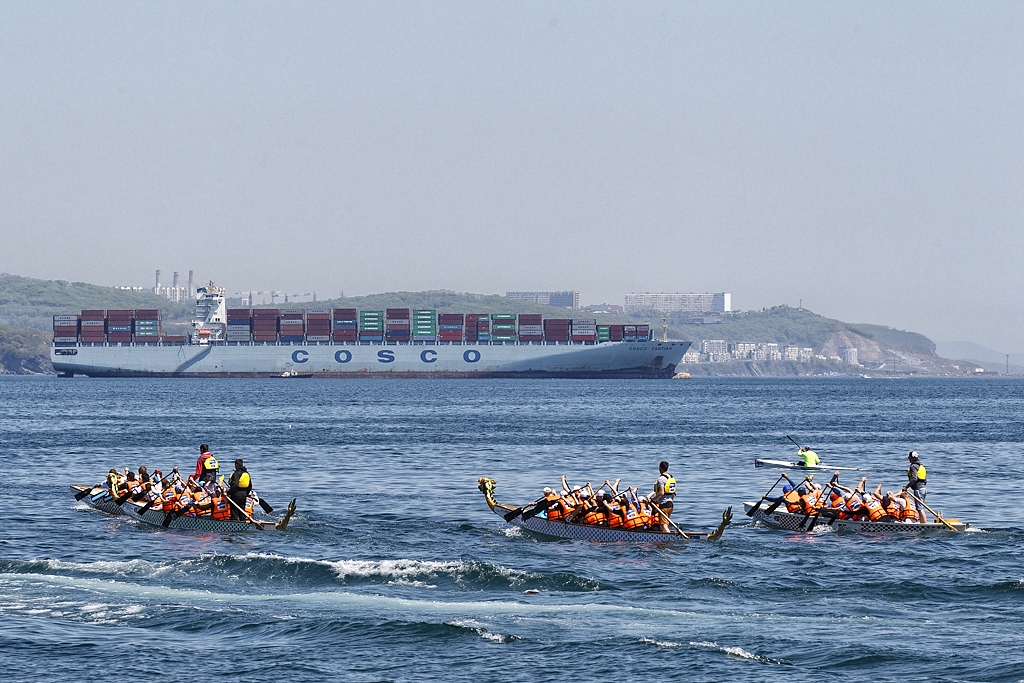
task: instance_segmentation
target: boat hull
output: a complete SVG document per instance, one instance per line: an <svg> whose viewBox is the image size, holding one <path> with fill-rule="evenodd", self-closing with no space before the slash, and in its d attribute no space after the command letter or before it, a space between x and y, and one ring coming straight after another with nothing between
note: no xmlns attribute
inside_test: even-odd
<svg viewBox="0 0 1024 683"><path fill-rule="evenodd" d="M755 467L761 467L796 470L819 471L859 471L861 468L840 467L821 464L809 466L794 462L764 459L755 459L754 462Z"/></svg>
<svg viewBox="0 0 1024 683"><path fill-rule="evenodd" d="M140 515L140 510L145 504L127 501L121 505L122 512L136 521L146 525L159 528L200 530L204 531L235 532L259 530L258 526L245 521L219 520L204 516L200 517L179 516L173 519L167 527L162 526L166 515L164 511L151 509ZM273 528L273 523L267 523L267 528Z"/></svg>
<svg viewBox="0 0 1024 683"><path fill-rule="evenodd" d="M821 515L815 520L814 529L829 527L839 531L905 535L919 535L951 532L952 530L940 523L923 524L898 522L879 522L833 519L829 516ZM774 528L797 532L814 531L804 527L806 515L791 513L777 509L769 515L765 514L767 508L763 505L750 519ZM957 531L966 531L968 524L957 522L951 524ZM744 502L745 512L749 512L756 503L752 502Z"/></svg>
<svg viewBox="0 0 1024 683"><path fill-rule="evenodd" d="M99 490L95 495L90 494L82 498L80 502L83 502L92 508L109 515L114 516L123 516L125 513L115 502L109 490L104 488ZM94 487L82 485L69 485L72 495L78 494L84 491L93 489Z"/></svg>
<svg viewBox="0 0 1024 683"><path fill-rule="evenodd" d="M633 530L568 523L561 520L555 521L548 520L538 515L524 521L520 515L509 523L531 532L548 537L563 539L579 539L597 542L627 542L656 543L697 540L706 540L710 534L706 532L686 532L686 537L675 531L668 533L649 530ZM510 507L499 511L504 506L498 505L494 512L503 515L515 508Z"/></svg>
<svg viewBox="0 0 1024 683"><path fill-rule="evenodd" d="M64 344L51 346L51 363L61 376L85 375L95 377L271 377L291 373L320 377L355 378L533 378L671 378L691 342L640 342L570 343L392 343L388 344L328 343L247 343L217 342L206 345L144 343Z"/></svg>

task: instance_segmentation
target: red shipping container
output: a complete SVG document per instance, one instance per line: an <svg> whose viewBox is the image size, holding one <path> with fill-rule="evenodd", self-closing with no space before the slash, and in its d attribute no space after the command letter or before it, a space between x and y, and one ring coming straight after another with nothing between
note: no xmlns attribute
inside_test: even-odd
<svg viewBox="0 0 1024 683"><path fill-rule="evenodd" d="M355 341L357 337L357 333L353 330L346 330L342 331L335 331L332 336L334 341Z"/></svg>
<svg viewBox="0 0 1024 683"><path fill-rule="evenodd" d="M116 317L122 318L125 317L132 317L135 311L131 310L127 310L120 309L116 310L107 310L107 318Z"/></svg>
<svg viewBox="0 0 1024 683"><path fill-rule="evenodd" d="M161 318L159 309L135 309L135 318L141 320L157 320Z"/></svg>
<svg viewBox="0 0 1024 683"><path fill-rule="evenodd" d="M385 318L398 319L410 319L411 310L407 308L388 308L386 312Z"/></svg>
<svg viewBox="0 0 1024 683"><path fill-rule="evenodd" d="M538 325L542 324L542 315L538 314L519 314L519 325Z"/></svg>
<svg viewBox="0 0 1024 683"><path fill-rule="evenodd" d="M275 318L279 317L280 313L280 309L267 309L259 308L257 309L252 309L254 319L255 318L264 318L271 317Z"/></svg>
<svg viewBox="0 0 1024 683"><path fill-rule="evenodd" d="M186 339L184 335L166 335L161 338L164 343L184 343Z"/></svg>
<svg viewBox="0 0 1024 683"><path fill-rule="evenodd" d="M105 318L106 312L103 310L88 309L81 311L81 320L102 320Z"/></svg>
<svg viewBox="0 0 1024 683"><path fill-rule="evenodd" d="M355 320L357 317L357 310L353 308L335 308L333 311L333 317L337 320Z"/></svg>
<svg viewBox="0 0 1024 683"><path fill-rule="evenodd" d="M60 336L73 336L77 335L78 331L78 325L59 326L55 325L53 328L55 335ZM59 332L62 334L57 334Z"/></svg>
<svg viewBox="0 0 1024 683"><path fill-rule="evenodd" d="M452 314L439 314L438 319L438 324L463 324L464 315L460 314Z"/></svg>
<svg viewBox="0 0 1024 683"><path fill-rule="evenodd" d="M155 336L136 336L133 340L137 343L144 343L157 342L159 338Z"/></svg>
<svg viewBox="0 0 1024 683"><path fill-rule="evenodd" d="M521 334L517 337L521 341L542 341L544 336L540 335L526 335Z"/></svg>

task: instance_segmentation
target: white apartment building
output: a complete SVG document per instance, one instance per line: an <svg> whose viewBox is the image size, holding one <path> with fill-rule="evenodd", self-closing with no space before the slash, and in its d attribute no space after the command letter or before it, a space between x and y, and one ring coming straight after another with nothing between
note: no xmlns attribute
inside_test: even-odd
<svg viewBox="0 0 1024 683"><path fill-rule="evenodd" d="M569 309L580 309L580 293L577 291L538 292L514 291L506 292L506 298L520 299L540 304Z"/></svg>
<svg viewBox="0 0 1024 683"><path fill-rule="evenodd" d="M700 350L702 354L719 354L728 355L728 346L725 340L702 340L701 343Z"/></svg>
<svg viewBox="0 0 1024 683"><path fill-rule="evenodd" d="M731 311L731 293L631 293L625 295L624 308L627 313L632 313L642 311L656 311L664 313L680 312L693 313L722 313Z"/></svg>
<svg viewBox="0 0 1024 683"><path fill-rule="evenodd" d="M858 358L858 349L855 347L843 347L839 349L840 357L843 363L849 365L859 365Z"/></svg>

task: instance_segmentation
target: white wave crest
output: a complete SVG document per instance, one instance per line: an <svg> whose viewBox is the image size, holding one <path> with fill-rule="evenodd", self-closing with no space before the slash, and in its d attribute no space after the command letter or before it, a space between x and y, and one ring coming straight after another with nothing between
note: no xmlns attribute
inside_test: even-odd
<svg viewBox="0 0 1024 683"><path fill-rule="evenodd" d="M693 647L716 650L735 657L765 663L781 664L782 662L748 652L738 647L731 647L719 646L716 642L706 641L696 642L692 641L688 644Z"/></svg>
<svg viewBox="0 0 1024 683"><path fill-rule="evenodd" d="M502 644L512 640L517 640L515 636L506 636L490 632L479 623L474 620L455 620L457 621L446 622L451 625L470 629L477 633L480 637L491 642Z"/></svg>
<svg viewBox="0 0 1024 683"><path fill-rule="evenodd" d="M675 642L665 641L661 641L645 637L641 637L640 642L641 642L655 645L659 647L671 648L680 647L684 644Z"/></svg>

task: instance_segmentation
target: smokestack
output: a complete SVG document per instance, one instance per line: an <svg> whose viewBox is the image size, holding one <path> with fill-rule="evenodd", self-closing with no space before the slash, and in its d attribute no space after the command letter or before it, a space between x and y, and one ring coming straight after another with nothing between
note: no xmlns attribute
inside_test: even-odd
<svg viewBox="0 0 1024 683"><path fill-rule="evenodd" d="M156 269L155 285L155 289L154 291L158 293L161 286L161 271Z"/></svg>
<svg viewBox="0 0 1024 683"><path fill-rule="evenodd" d="M193 270L189 270L188 281L189 297L194 296L195 292L193 281Z"/></svg>
<svg viewBox="0 0 1024 683"><path fill-rule="evenodd" d="M178 286L179 279L179 275L177 271L173 272L173 287L176 289Z"/></svg>

